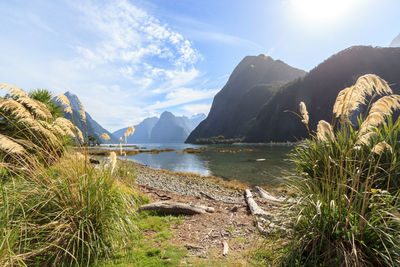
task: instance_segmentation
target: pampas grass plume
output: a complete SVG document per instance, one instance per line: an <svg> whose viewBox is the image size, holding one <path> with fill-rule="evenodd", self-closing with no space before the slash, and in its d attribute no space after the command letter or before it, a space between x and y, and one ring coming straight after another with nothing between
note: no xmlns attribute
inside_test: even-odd
<svg viewBox="0 0 400 267"><path fill-rule="evenodd" d="M318 123L317 128L317 138L321 141L327 141L327 137L329 137L330 140L334 140L335 139L332 127L329 123L324 120L320 120Z"/></svg>
<svg viewBox="0 0 400 267"><path fill-rule="evenodd" d="M111 172L112 174L114 170L117 162L117 157L115 152L110 152L110 160L111 168Z"/></svg>
<svg viewBox="0 0 400 267"><path fill-rule="evenodd" d="M300 112L303 119L302 121L304 124L308 125L309 121L309 117L308 112L306 106L304 102L300 102L299 107L300 105Z"/></svg>
<svg viewBox="0 0 400 267"><path fill-rule="evenodd" d="M24 148L20 145L7 137L1 134L0 135L0 150L2 150L10 154L23 154L26 152Z"/></svg>
<svg viewBox="0 0 400 267"><path fill-rule="evenodd" d="M393 150L391 146L387 143L383 141L384 142L381 142L375 145L371 151L372 152L378 154L378 155L382 154L382 152L386 149L390 150L391 153L393 153Z"/></svg>
<svg viewBox="0 0 400 267"><path fill-rule="evenodd" d="M99 137L107 141L111 139L109 135L106 133L102 133Z"/></svg>
<svg viewBox="0 0 400 267"><path fill-rule="evenodd" d="M124 134L125 139L125 143L127 143L127 136L132 135L133 135L135 130L134 126L130 126L126 131Z"/></svg>

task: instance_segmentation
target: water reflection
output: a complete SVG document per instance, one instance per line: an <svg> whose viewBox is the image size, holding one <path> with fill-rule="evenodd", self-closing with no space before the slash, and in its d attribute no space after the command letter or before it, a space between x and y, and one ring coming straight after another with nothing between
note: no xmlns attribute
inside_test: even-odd
<svg viewBox="0 0 400 267"><path fill-rule="evenodd" d="M206 150L202 153L191 154L187 153L175 153L186 148L198 148L203 146L198 145L184 144L137 144L138 147L145 147L148 149L159 149L172 148L177 151L170 152L164 152L157 154L141 153L133 156L129 156L128 159L157 169L167 169L173 171L177 171L197 173L203 175L210 175L219 176L228 179L235 179L245 181L251 185L276 185L282 182L287 171L292 169L293 165L287 159L287 155L292 148L291 146L272 146L268 145L260 146L252 146L248 145L244 146L225 146L222 148L231 148L235 150L242 149L239 153L220 152L216 152L213 145L211 149ZM256 161L256 159L266 159L263 161ZM220 148L223 146L216 146Z"/></svg>

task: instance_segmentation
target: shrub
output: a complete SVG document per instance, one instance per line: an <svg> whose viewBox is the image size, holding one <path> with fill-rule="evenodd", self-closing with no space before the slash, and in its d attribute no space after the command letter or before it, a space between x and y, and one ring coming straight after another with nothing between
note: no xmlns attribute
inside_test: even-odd
<svg viewBox="0 0 400 267"><path fill-rule="evenodd" d="M400 109L400 96L393 95L387 83L375 75L366 75L359 78L354 86L342 90L339 94L334 107L334 114L340 123L335 127L324 121L319 122L317 132L310 135L310 139L305 141L294 150L291 156L301 177L291 181L300 199L292 208L296 211L293 238L290 252L283 260L283 265L311 266L400 266L400 260L400 190L399 141L400 121L392 122L392 110ZM369 112L365 119L360 115L354 124L351 119L360 109L363 104ZM369 106L367 97L375 97L385 95ZM304 109L300 116L307 125L309 120L303 118Z"/></svg>

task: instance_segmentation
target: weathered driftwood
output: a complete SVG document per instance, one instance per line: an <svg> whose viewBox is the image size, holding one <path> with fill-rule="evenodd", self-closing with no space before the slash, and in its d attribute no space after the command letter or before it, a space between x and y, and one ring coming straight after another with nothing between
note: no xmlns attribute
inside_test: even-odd
<svg viewBox="0 0 400 267"><path fill-rule="evenodd" d="M191 205L177 202L163 201L144 205L139 208L139 211L150 210L154 210L164 214L182 215L186 215L203 214L207 212L214 212L214 209L210 207Z"/></svg>
<svg viewBox="0 0 400 267"><path fill-rule="evenodd" d="M253 198L251 191L248 189L246 189L245 192L245 198L248 205L250 209L251 213L251 214L256 215L268 215L265 211L260 208Z"/></svg>
<svg viewBox="0 0 400 267"><path fill-rule="evenodd" d="M228 254L229 248L228 243L225 241L223 241L223 251L222 255L225 256Z"/></svg>
<svg viewBox="0 0 400 267"><path fill-rule="evenodd" d="M271 201L278 202L282 202L282 200L275 197L270 194L269 193L258 186L255 186L255 188L258 192L261 197Z"/></svg>

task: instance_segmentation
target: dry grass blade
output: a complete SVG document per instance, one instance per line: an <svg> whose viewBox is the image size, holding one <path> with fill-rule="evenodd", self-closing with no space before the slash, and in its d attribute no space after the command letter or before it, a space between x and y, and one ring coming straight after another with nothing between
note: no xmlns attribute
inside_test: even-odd
<svg viewBox="0 0 400 267"><path fill-rule="evenodd" d="M317 129L317 138L321 141L326 141L328 140L327 137L332 140L336 139L335 138L331 125L327 122L323 120L321 120L318 122Z"/></svg>
<svg viewBox="0 0 400 267"><path fill-rule="evenodd" d="M99 137L107 141L111 139L109 135L106 133L102 133Z"/></svg>
<svg viewBox="0 0 400 267"><path fill-rule="evenodd" d="M9 138L1 134L0 135L0 149L5 152L11 154L23 154L26 152L24 148L20 145Z"/></svg>
<svg viewBox="0 0 400 267"><path fill-rule="evenodd" d="M393 150L391 146L387 143L383 141L384 142L381 142L375 145L371 151L371 152L375 153L379 155L383 153L382 152L386 149L390 151L392 154L393 152Z"/></svg>

